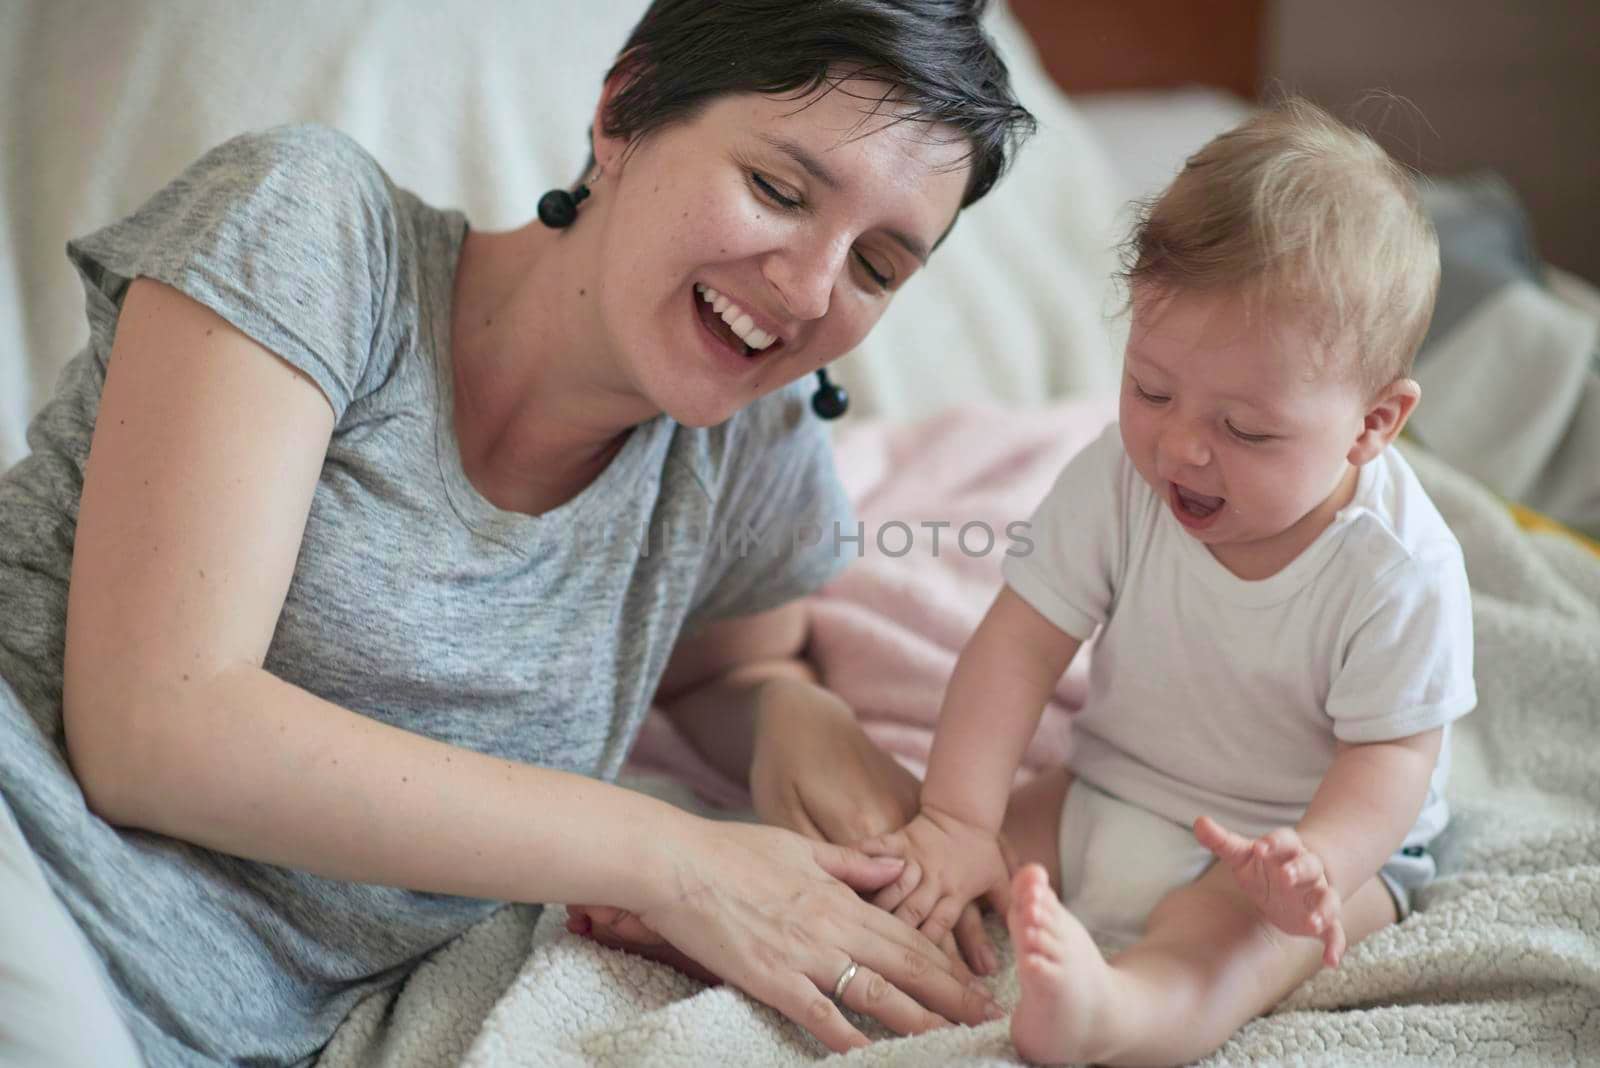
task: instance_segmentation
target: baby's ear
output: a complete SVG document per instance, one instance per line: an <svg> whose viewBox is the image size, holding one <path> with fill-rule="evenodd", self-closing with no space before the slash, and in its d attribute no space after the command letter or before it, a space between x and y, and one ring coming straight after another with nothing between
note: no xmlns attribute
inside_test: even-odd
<svg viewBox="0 0 1600 1068"><path fill-rule="evenodd" d="M1414 379L1400 377L1385 387L1370 401L1363 419L1362 429L1348 455L1349 462L1356 467L1373 459L1398 436L1420 399L1420 386Z"/></svg>

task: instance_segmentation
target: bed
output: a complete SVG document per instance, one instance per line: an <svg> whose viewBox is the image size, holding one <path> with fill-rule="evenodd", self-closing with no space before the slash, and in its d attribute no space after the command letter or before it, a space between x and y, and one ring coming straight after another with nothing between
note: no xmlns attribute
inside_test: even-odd
<svg viewBox="0 0 1600 1068"><path fill-rule="evenodd" d="M1447 290L1419 372L1428 398L1407 449L1467 548L1479 638L1480 708L1457 731L1453 793L1458 817L1442 847L1443 874L1410 920L1356 948L1342 968L1311 980L1276 1013L1244 1029L1210 1063L1583 1063L1600 1057L1600 557L1577 530L1600 534L1600 293L1532 257L1512 195L1491 178L1441 185L1429 196L1446 243ZM487 0L451 5L285 1L224 7L199 0L136 0L112 6L38 0L0 7L0 121L6 141L0 295L0 465L23 455L25 422L84 338L80 290L61 251L65 240L130 210L208 146L242 129L310 119L341 127L370 149L401 183L492 228L524 222L538 193L574 174L597 81L641 5ZM1111 278L1129 201L1157 189L1191 150L1253 106L1228 85L1171 87L1171 70L1096 95L1065 95L1047 72L1075 60L1033 47L1040 4L995 9L992 26L1042 130L999 191L971 212L865 345L838 368L853 405L836 441L843 475L865 518L938 507L948 516L1019 516L1069 449L1109 418L1124 324ZM750 999L566 935L557 910L509 907L434 955L405 984L359 1005L319 1060L326 1066L812 1063L823 1051ZM924 755L942 678L997 580L997 565L963 570L871 552L816 601L821 667L881 741L914 766ZM650 723L629 782L684 804L737 818L741 791L701 768L661 721ZM1003 1023L878 1044L840 1060L864 1064L1013 1064ZM1070 745L1070 713L1082 682L1069 674L1028 757L1032 767L1058 760ZM1256 3L1235 5L1235 19L1260 18ZM1009 973L997 982L1002 1000L1016 996Z"/></svg>

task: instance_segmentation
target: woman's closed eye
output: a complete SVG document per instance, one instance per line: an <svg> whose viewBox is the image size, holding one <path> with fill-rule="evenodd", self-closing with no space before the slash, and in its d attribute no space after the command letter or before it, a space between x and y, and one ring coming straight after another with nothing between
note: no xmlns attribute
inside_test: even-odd
<svg viewBox="0 0 1600 1068"><path fill-rule="evenodd" d="M772 180L759 171L750 170L750 181L764 199L784 212L800 212L807 206L803 198L783 193ZM880 268L860 249L852 249L851 253L875 290L883 292L889 289L894 280L893 271Z"/></svg>
<svg viewBox="0 0 1600 1068"><path fill-rule="evenodd" d="M784 211L798 211L806 206L802 198L781 192L771 180L760 172L752 170L750 174L751 184L755 186L763 198Z"/></svg>
<svg viewBox="0 0 1600 1068"><path fill-rule="evenodd" d="M853 255L872 282L881 291L886 291L893 280L891 276L886 274L875 268L871 260L859 250L852 250Z"/></svg>

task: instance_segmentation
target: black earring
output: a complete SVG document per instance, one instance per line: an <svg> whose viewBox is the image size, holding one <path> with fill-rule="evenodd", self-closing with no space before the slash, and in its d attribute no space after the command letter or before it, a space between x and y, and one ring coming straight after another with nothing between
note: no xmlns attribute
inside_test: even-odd
<svg viewBox="0 0 1600 1068"><path fill-rule="evenodd" d="M590 195L590 188L585 184L580 184L570 192L564 189L554 189L543 195L538 202L537 213L541 222L548 227L560 229L570 226L577 216L577 204Z"/></svg>
<svg viewBox="0 0 1600 1068"><path fill-rule="evenodd" d="M849 403L847 390L831 382L825 370L820 369L816 372L818 379L818 387L811 400L812 407L817 416L826 420L833 420L845 414Z"/></svg>

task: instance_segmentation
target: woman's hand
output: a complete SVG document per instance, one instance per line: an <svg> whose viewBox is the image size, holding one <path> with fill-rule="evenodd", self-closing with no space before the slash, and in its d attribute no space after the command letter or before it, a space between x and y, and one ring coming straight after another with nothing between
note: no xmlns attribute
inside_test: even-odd
<svg viewBox="0 0 1600 1068"><path fill-rule="evenodd" d="M869 739L846 703L819 685L799 679L775 681L766 686L757 705L754 748L750 774L750 787L756 813L764 821L818 840L849 846L903 827L917 814L920 785L915 776ZM938 940L950 954L959 954L978 974L993 974L999 961L976 905L967 905L956 924L953 935ZM913 868L903 875L914 884L919 875Z"/></svg>
<svg viewBox="0 0 1600 1068"><path fill-rule="evenodd" d="M781 1012L837 1052L867 1043L830 998L835 985L853 962L859 967L840 999L844 1006L876 1019L898 1034L918 1033L956 1021L975 1025L1003 1014L981 985L921 934L857 896L889 885L901 871L901 860L873 857L772 827L705 822L696 841L674 854L681 858L650 901L636 911L637 936L655 935L716 975Z"/></svg>
<svg viewBox="0 0 1600 1068"><path fill-rule="evenodd" d="M756 813L765 822L786 827L812 838L847 845L901 827L917 813L920 784L914 775L871 741L856 721L852 711L837 695L805 680L783 680L767 685L757 706L754 750L750 772L750 788Z"/></svg>

